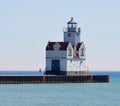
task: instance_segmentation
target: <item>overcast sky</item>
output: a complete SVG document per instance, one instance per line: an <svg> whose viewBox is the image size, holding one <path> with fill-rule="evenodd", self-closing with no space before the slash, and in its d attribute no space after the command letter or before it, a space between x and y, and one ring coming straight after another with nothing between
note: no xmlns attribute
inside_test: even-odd
<svg viewBox="0 0 120 106"><path fill-rule="evenodd" d="M86 65L89 66L89 70L97 70L95 71L102 70L107 71L111 70L115 71L116 70L120 70L120 0L18 0L1 0L0 3L0 70L39 70L40 67L43 71L45 68L45 48L49 40L50 41L63 41L63 28L65 28L67 23L73 16L78 25L81 29L81 38L84 42L86 47Z"/></svg>

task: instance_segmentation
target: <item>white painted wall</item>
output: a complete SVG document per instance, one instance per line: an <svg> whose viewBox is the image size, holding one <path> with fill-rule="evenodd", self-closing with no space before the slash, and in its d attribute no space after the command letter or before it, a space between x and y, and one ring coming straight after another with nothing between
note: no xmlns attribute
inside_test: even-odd
<svg viewBox="0 0 120 106"><path fill-rule="evenodd" d="M85 59L85 51L86 49L83 43L82 43L81 47L79 49L79 55L80 59L86 60ZM82 49L84 49L84 56L81 56Z"/></svg>
<svg viewBox="0 0 120 106"><path fill-rule="evenodd" d="M67 59L60 59L60 70L62 71L66 71L67 69Z"/></svg>
<svg viewBox="0 0 120 106"><path fill-rule="evenodd" d="M60 50L56 51L58 50L46 50L46 70L51 71L52 70L51 63L52 65L52 60L56 60L54 59L60 60L60 71L66 71L67 67L66 69L67 65L66 61L67 59L66 60L67 55L67 51Z"/></svg>
<svg viewBox="0 0 120 106"><path fill-rule="evenodd" d="M75 46L75 40L76 32L64 32L64 42L70 42L73 43L71 44ZM71 37L68 36L68 33L71 33Z"/></svg>
<svg viewBox="0 0 120 106"><path fill-rule="evenodd" d="M81 66L81 70L84 71L85 71L85 61L82 61Z"/></svg>
<svg viewBox="0 0 120 106"><path fill-rule="evenodd" d="M67 51L60 50L60 51L59 51L50 50L46 51L46 57L49 58L56 58L54 57L61 58L66 58L67 54Z"/></svg>
<svg viewBox="0 0 120 106"><path fill-rule="evenodd" d="M46 53L46 69L47 71L51 71L52 69L51 64L52 60L56 59L59 60L60 60L60 71L83 71L85 64L84 66L85 56L81 57L80 55L81 58L79 59L73 59L73 54L72 52L72 56L68 56L68 48L70 47L72 50L73 53L74 51L71 43L69 43L67 49L67 51L63 50L65 51L61 50L56 50L58 49L52 50L47 50ZM75 52L79 53L79 56L81 53L81 49L84 48L85 49L84 45L79 49L80 50ZM82 60L82 64L81 62Z"/></svg>
<svg viewBox="0 0 120 106"><path fill-rule="evenodd" d="M73 58L73 55L74 51L71 43L69 43L67 49L67 54L66 58ZM71 50L72 54L71 56L69 56L69 48L71 48L72 52Z"/></svg>
<svg viewBox="0 0 120 106"><path fill-rule="evenodd" d="M75 59L71 60L67 60L67 71L80 71L80 60L78 59Z"/></svg>
<svg viewBox="0 0 120 106"><path fill-rule="evenodd" d="M80 33L78 36L78 32L69 32L64 32L64 42L71 42L74 47L78 42L80 42ZM71 36L70 38L68 34L70 33L71 35Z"/></svg>
<svg viewBox="0 0 120 106"><path fill-rule="evenodd" d="M51 71L51 60L53 59L47 59L46 57L46 69L47 71Z"/></svg>

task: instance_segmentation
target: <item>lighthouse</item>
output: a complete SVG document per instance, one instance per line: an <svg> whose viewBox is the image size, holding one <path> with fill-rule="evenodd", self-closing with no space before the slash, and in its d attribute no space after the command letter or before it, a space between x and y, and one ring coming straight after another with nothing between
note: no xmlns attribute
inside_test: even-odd
<svg viewBox="0 0 120 106"><path fill-rule="evenodd" d="M77 23L73 20L73 16L69 22L67 22L67 27L64 31L64 42L71 42L72 45L75 46L80 42L80 28L77 28Z"/></svg>
<svg viewBox="0 0 120 106"><path fill-rule="evenodd" d="M63 42L51 42L49 41L46 47L46 75L65 75L69 76L76 75L84 75L85 73L84 66L85 68L85 53L86 49L84 44L82 40L81 42L80 35L80 28L77 27L77 22L74 21L73 16L67 23L67 27L64 29L63 34Z"/></svg>

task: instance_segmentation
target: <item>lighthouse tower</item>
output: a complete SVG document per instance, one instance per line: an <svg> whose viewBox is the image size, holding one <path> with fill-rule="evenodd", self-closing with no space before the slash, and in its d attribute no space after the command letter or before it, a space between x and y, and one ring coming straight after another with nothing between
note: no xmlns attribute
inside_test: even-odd
<svg viewBox="0 0 120 106"><path fill-rule="evenodd" d="M63 36L64 40L63 42L51 42L49 41L46 47L46 75L52 74L53 75L83 75L87 72L85 72L83 67L85 66L85 50L86 50L85 46L83 42L81 42L80 37L80 28L77 28L77 23L71 17L71 20L67 22L67 27L64 31L64 32Z"/></svg>
<svg viewBox="0 0 120 106"><path fill-rule="evenodd" d="M80 28L77 28L77 24L74 20L73 22L73 16L69 22L67 22L67 27L65 31L64 32L64 42L71 42L72 45L75 46L80 42Z"/></svg>

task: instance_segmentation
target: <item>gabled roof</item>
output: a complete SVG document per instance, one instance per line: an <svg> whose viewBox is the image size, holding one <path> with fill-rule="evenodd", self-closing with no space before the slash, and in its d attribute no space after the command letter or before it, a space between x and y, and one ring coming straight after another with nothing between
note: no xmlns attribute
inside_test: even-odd
<svg viewBox="0 0 120 106"><path fill-rule="evenodd" d="M55 43L59 43L60 47L59 51L60 50L67 50L67 49L69 42L51 42L49 41L47 45L46 50L53 50L53 47Z"/></svg>
<svg viewBox="0 0 120 106"><path fill-rule="evenodd" d="M58 43L60 45L60 49L58 50L67 50L67 49L69 42L51 42L49 41L46 47L46 50L53 50L53 47L55 43ZM79 50L79 49L81 46L83 42L79 42L78 44L77 42L76 49L78 52Z"/></svg>
<svg viewBox="0 0 120 106"><path fill-rule="evenodd" d="M83 42L81 42L77 44L76 49L78 52L79 50L79 49L81 46Z"/></svg>

